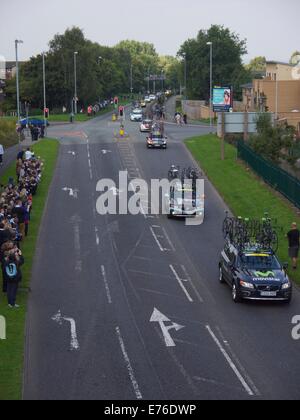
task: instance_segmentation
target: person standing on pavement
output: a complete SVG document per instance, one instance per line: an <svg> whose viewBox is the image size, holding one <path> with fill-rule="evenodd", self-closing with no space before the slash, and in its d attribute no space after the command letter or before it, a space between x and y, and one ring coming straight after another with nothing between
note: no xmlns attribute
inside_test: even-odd
<svg viewBox="0 0 300 420"><path fill-rule="evenodd" d="M298 261L300 244L300 232L297 227L297 223L293 223L292 226L291 230L289 231L287 235L289 243L289 257L292 259L293 269L296 270Z"/></svg>
<svg viewBox="0 0 300 420"><path fill-rule="evenodd" d="M17 308L20 306L16 304L17 295L19 284L22 280L22 276L21 267L24 263L24 259L20 250L15 247L11 252L8 257L5 258L5 272L7 280L7 294L8 304L10 308Z"/></svg>
<svg viewBox="0 0 300 420"><path fill-rule="evenodd" d="M2 144L0 144L0 165L3 166L3 160L4 152L4 148Z"/></svg>

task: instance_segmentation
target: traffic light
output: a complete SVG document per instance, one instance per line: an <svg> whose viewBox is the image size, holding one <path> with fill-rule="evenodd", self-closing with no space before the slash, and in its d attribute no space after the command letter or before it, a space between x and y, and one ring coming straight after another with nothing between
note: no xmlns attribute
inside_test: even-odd
<svg viewBox="0 0 300 420"><path fill-rule="evenodd" d="M47 108L45 108L44 113L46 119L50 118L49 117L49 109Z"/></svg>

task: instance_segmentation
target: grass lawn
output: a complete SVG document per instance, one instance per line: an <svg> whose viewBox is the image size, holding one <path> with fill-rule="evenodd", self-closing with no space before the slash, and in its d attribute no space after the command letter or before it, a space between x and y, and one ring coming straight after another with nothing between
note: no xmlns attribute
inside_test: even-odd
<svg viewBox="0 0 300 420"><path fill-rule="evenodd" d="M37 155L41 157L45 162L43 178L33 202L32 219L30 225L29 235L22 245L22 249L25 259L25 263L22 268L23 276L23 281L20 286L21 290L18 296L18 303L22 308L15 310L8 310L6 296L2 294L2 285L1 283L0 302L0 314L6 318L7 326L7 341L0 341L0 400L16 400L21 399L24 349L24 329L28 294L26 290L29 287L33 261L39 229L48 193L55 167L59 148L59 142L46 139L32 147ZM10 176L15 177L15 162L1 178L0 182L6 184Z"/></svg>
<svg viewBox="0 0 300 420"><path fill-rule="evenodd" d="M266 211L270 212L271 217L278 219L279 223L283 230L280 234L280 246L278 254L282 262L288 261L288 245L285 236L290 227L292 222L296 221L300 225L300 220L299 213L283 198L270 188L261 180L237 160L237 152L236 148L226 143L226 157L225 161L221 161L220 156L220 141L216 135L206 135L200 137L188 139L186 142L188 148L193 155L230 208L235 216L250 217L261 219ZM300 266L296 272L289 271L291 277L300 285Z"/></svg>

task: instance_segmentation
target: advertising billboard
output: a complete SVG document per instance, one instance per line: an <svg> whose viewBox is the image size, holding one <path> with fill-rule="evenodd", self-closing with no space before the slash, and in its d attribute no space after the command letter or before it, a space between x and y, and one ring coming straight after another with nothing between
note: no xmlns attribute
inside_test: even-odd
<svg viewBox="0 0 300 420"><path fill-rule="evenodd" d="M213 108L214 112L230 112L230 111L233 106L233 101L232 88L230 87L215 87L213 91Z"/></svg>

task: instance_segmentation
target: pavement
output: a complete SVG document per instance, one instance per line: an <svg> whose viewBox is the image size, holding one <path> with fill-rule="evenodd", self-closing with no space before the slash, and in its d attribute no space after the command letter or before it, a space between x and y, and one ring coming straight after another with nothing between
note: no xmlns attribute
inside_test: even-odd
<svg viewBox="0 0 300 420"><path fill-rule="evenodd" d="M203 225L190 227L180 220L169 220L166 216L132 215L99 215L95 208L100 196L98 181L107 178L118 181L119 171L127 169L131 178L141 177L147 181L156 178L165 178L170 165L193 166L193 161L183 142L185 138L209 132L209 127L166 127L170 147L166 150L146 150L145 135L139 134L138 124L126 122L127 139L117 139L117 125L111 122L107 115L81 125L49 128L49 136L59 138L61 145L56 169L39 238L32 279L26 327L26 346L23 396L25 400L189 400L300 399L300 342L292 339L292 318L300 312L300 293L296 288L291 306L269 303L255 303L233 304L229 287L218 284L218 262L223 243L222 226L226 206L212 185L205 180L206 218Z"/></svg>

